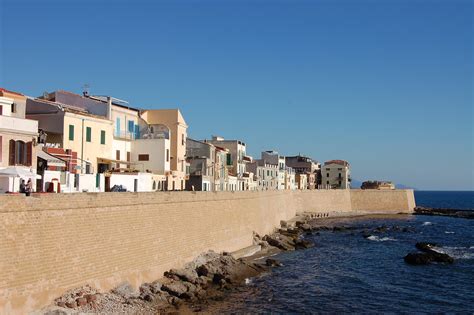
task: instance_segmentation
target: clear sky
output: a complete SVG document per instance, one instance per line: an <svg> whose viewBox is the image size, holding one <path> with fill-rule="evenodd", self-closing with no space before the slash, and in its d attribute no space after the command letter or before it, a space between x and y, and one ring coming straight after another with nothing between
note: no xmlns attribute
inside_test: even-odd
<svg viewBox="0 0 474 315"><path fill-rule="evenodd" d="M285 155L306 154L318 160L345 159L351 163L354 179L385 179L423 189L474 190L473 149L473 2L469 0L328 1L178 1L48 1L0 0L0 86L35 96L58 88L80 93L83 85L88 82L92 94L111 95L129 101L131 105L142 108L180 108L189 126L189 137L204 139L213 134L246 141L250 155L258 157L260 151L274 149Z"/></svg>

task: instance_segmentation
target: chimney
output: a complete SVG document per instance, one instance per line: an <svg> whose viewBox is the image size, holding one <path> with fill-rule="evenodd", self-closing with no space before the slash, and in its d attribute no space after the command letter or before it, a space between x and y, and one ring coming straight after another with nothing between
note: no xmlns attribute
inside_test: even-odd
<svg viewBox="0 0 474 315"><path fill-rule="evenodd" d="M111 120L112 118L112 97L108 96L107 99L107 119Z"/></svg>

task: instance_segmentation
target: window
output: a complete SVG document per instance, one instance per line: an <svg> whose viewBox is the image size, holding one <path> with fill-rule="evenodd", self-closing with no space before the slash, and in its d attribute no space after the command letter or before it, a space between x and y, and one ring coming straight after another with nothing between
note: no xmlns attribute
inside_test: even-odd
<svg viewBox="0 0 474 315"><path fill-rule="evenodd" d="M327 174L327 177L329 177L329 171Z"/></svg>
<svg viewBox="0 0 474 315"><path fill-rule="evenodd" d="M141 161L149 161L149 154L139 154L138 156L138 160Z"/></svg>
<svg viewBox="0 0 474 315"><path fill-rule="evenodd" d="M91 142L91 133L92 135L91 127L86 127L86 142Z"/></svg>
<svg viewBox="0 0 474 315"><path fill-rule="evenodd" d="M227 166L232 165L231 155L229 152L227 155L227 162L226 160L227 163L225 164L229 165Z"/></svg>
<svg viewBox="0 0 474 315"><path fill-rule="evenodd" d="M327 185L329 185L329 181L327 181Z"/></svg>
<svg viewBox="0 0 474 315"><path fill-rule="evenodd" d="M16 105L17 104L13 103L11 105L11 113L16 113Z"/></svg>
<svg viewBox="0 0 474 315"><path fill-rule="evenodd" d="M101 132L100 143L104 145L106 142L106 132L103 130L101 130Z"/></svg>
<svg viewBox="0 0 474 315"><path fill-rule="evenodd" d="M127 159L126 157L127 162L130 162L131 160L131 152L128 152L127 150Z"/></svg>
<svg viewBox="0 0 474 315"><path fill-rule="evenodd" d="M116 150L116 160L120 160L120 150ZM120 163L116 163L116 168L119 169L120 167Z"/></svg>
<svg viewBox="0 0 474 315"><path fill-rule="evenodd" d="M185 137L183 132L182 137L182 144L184 147L185 143Z"/></svg>
<svg viewBox="0 0 474 315"><path fill-rule="evenodd" d="M9 165L13 166L17 165L32 166L32 141L26 143L20 140L16 141L12 139L9 143Z"/></svg>
<svg viewBox="0 0 474 315"><path fill-rule="evenodd" d="M69 125L69 140L72 141L74 140L74 125Z"/></svg>
<svg viewBox="0 0 474 315"><path fill-rule="evenodd" d="M169 156L170 158L169 153L169 149L166 149L166 161L169 162Z"/></svg>
<svg viewBox="0 0 474 315"><path fill-rule="evenodd" d="M133 120L129 120L128 123L128 132L130 133L134 133L134 122Z"/></svg>
<svg viewBox="0 0 474 315"><path fill-rule="evenodd" d="M121 128L120 123L120 119L118 116L116 119L115 132L116 136L120 136L120 132Z"/></svg>

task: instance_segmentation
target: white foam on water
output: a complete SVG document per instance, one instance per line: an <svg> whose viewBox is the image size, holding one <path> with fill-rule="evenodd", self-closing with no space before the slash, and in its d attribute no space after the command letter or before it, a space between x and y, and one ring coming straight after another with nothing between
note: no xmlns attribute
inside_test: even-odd
<svg viewBox="0 0 474 315"><path fill-rule="evenodd" d="M445 231L445 234L453 234L456 232L450 231Z"/></svg>
<svg viewBox="0 0 474 315"><path fill-rule="evenodd" d="M381 238L377 236L373 235L370 236L366 238L373 241L383 242L384 241L395 241L396 239L389 237L383 237Z"/></svg>
<svg viewBox="0 0 474 315"><path fill-rule="evenodd" d="M252 283L252 280L248 278L245 278L245 284L248 285Z"/></svg>
<svg viewBox="0 0 474 315"><path fill-rule="evenodd" d="M424 221L422 225L424 226L428 225L432 225L434 223L427 221L425 223Z"/></svg>
<svg viewBox="0 0 474 315"><path fill-rule="evenodd" d="M440 253L446 254L454 258L455 259L470 259L474 258L474 246L468 247L451 247L447 246L445 247L433 247L432 249L437 252Z"/></svg>

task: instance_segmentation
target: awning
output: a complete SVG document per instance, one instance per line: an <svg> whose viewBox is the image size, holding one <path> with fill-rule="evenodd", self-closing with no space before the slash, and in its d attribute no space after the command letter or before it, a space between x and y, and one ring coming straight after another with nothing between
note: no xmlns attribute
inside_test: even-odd
<svg viewBox="0 0 474 315"><path fill-rule="evenodd" d="M37 178L42 178L42 176L35 173L29 170L28 168L13 166L14 167L9 167L2 169L0 169L0 176L16 177Z"/></svg>
<svg viewBox="0 0 474 315"><path fill-rule="evenodd" d="M47 161L47 165L50 166L62 167L66 167L66 162L44 151L40 150L38 150L37 155L37 157Z"/></svg>

